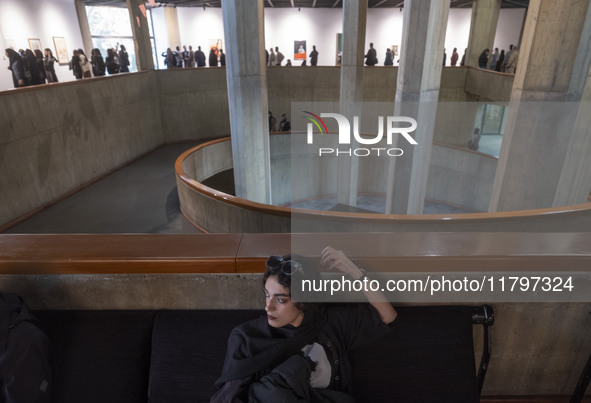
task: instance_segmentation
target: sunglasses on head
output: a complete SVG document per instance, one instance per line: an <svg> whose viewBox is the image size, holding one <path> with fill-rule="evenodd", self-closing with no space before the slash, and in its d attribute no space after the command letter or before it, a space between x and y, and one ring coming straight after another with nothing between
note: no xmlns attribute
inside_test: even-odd
<svg viewBox="0 0 591 403"><path fill-rule="evenodd" d="M286 260L281 256L270 256L266 264L268 268L275 269L280 269L282 273L288 275L292 275L292 274L302 270L302 265L298 262L294 260Z"/></svg>

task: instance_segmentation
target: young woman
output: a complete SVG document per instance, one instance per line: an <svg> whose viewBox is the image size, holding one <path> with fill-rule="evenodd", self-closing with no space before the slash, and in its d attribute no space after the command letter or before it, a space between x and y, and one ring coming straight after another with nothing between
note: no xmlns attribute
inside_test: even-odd
<svg viewBox="0 0 591 403"><path fill-rule="evenodd" d="M10 48L5 48L5 54L9 61L8 69L11 70L14 86L15 88L22 87L28 85L25 75L24 63L21 57L17 52Z"/></svg>
<svg viewBox="0 0 591 403"><path fill-rule="evenodd" d="M57 60L53 55L51 49L45 47L44 64L44 68L46 72L47 83L59 82L55 72L54 64Z"/></svg>
<svg viewBox="0 0 591 403"><path fill-rule="evenodd" d="M212 403L229 402L264 401L353 402L351 395L351 364L347 355L350 349L372 342L388 332L397 315L395 310L382 293L367 291L366 296L371 303L346 306L330 306L296 303L291 300L291 276L300 270L305 278L318 277L310 267L304 267L289 256L271 256L267 262L267 270L263 277L267 316L250 321L235 328L230 335L222 375L216 382L219 391L210 399ZM322 251L321 264L329 270L335 269L355 279L363 279L367 274L355 265L340 251L327 247Z"/></svg>

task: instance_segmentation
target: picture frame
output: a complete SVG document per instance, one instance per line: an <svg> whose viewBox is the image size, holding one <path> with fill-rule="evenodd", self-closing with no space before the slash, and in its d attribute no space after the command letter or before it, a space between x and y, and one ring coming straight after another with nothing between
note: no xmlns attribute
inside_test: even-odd
<svg viewBox="0 0 591 403"><path fill-rule="evenodd" d="M295 40L294 43L294 60L306 60L307 56L307 54L306 41L304 40Z"/></svg>
<svg viewBox="0 0 591 403"><path fill-rule="evenodd" d="M62 65L68 64L69 60L68 52L67 51L66 42L64 37L53 37L53 39L55 50L55 56L57 59L59 64Z"/></svg>
<svg viewBox="0 0 591 403"><path fill-rule="evenodd" d="M43 51L43 49L41 45L41 42L39 38L28 38L29 50L30 48L33 52L38 49L42 51Z"/></svg>

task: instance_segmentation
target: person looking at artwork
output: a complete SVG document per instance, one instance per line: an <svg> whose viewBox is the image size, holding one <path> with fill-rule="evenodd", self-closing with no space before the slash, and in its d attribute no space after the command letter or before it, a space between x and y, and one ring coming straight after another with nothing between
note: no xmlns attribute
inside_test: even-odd
<svg viewBox="0 0 591 403"><path fill-rule="evenodd" d="M39 69L39 65L36 57L32 50L26 49L24 58L25 74L28 81L29 79L29 85L34 85L45 84L45 78L41 73Z"/></svg>
<svg viewBox="0 0 591 403"><path fill-rule="evenodd" d="M296 274L304 279L320 281L320 276L313 263L289 255L268 257L266 271L262 278L265 301L266 316L247 322L233 329L229 337L226 356L221 376L216 382L218 390L211 399L211 403L240 402L352 402L352 365L348 356L349 350L375 341L391 331L398 313L381 292L366 290L365 295L369 303L341 306L294 302L291 297L292 285L292 275ZM367 276L366 272L359 268L341 252L328 246L321 253L320 264L327 270L335 270L356 280L362 280Z"/></svg>
<svg viewBox="0 0 591 403"><path fill-rule="evenodd" d="M130 66L129 58L128 54L124 45L122 44L118 53L120 65L120 72L129 72L129 64Z"/></svg>
<svg viewBox="0 0 591 403"><path fill-rule="evenodd" d="M46 74L44 65L44 61L43 54L40 49L36 49L34 52L35 57L39 74L40 83L45 85L46 81Z"/></svg>
<svg viewBox="0 0 591 403"><path fill-rule="evenodd" d="M451 62L451 66L456 66L459 56L457 52L457 48L453 48L453 50L450 62Z"/></svg>
<svg viewBox="0 0 591 403"><path fill-rule="evenodd" d="M385 57L384 66L393 66L393 60L392 53L390 48L387 48Z"/></svg>
<svg viewBox="0 0 591 403"><path fill-rule="evenodd" d="M188 68L194 68L196 64L195 59L195 53L193 50L192 46L190 45L189 47L189 51Z"/></svg>
<svg viewBox="0 0 591 403"><path fill-rule="evenodd" d="M275 52L276 64L277 66L281 66L282 62L284 59L284 55L280 52L278 47L275 47Z"/></svg>
<svg viewBox="0 0 591 403"><path fill-rule="evenodd" d="M93 74L96 77L104 76L105 74L105 64L101 53L99 49L97 48L91 50L91 62L92 66Z"/></svg>
<svg viewBox="0 0 591 403"><path fill-rule="evenodd" d="M226 56L222 49L220 49L220 66L225 66L226 64Z"/></svg>
<svg viewBox="0 0 591 403"><path fill-rule="evenodd" d="M480 68L483 69L487 69L488 61L488 57L490 50L487 48L483 50L483 51L479 57L478 62Z"/></svg>
<svg viewBox="0 0 591 403"><path fill-rule="evenodd" d="M218 65L218 57L216 53L216 49L215 48L211 48L210 50L209 59L209 67L217 67Z"/></svg>
<svg viewBox="0 0 591 403"><path fill-rule="evenodd" d="M118 65L115 61L115 53L112 48L108 48L110 49L107 49L107 56L105 60L105 64L107 69L108 74L111 75L119 73L119 70Z"/></svg>
<svg viewBox="0 0 591 403"><path fill-rule="evenodd" d="M206 57L204 53L201 49L201 46L198 46L198 50L195 53L195 60L197 67L205 67L206 65Z"/></svg>
<svg viewBox="0 0 591 403"><path fill-rule="evenodd" d="M80 65L82 70L83 76L83 78L90 78L92 77L91 72L91 67L92 67L90 62L86 57L83 50L82 49L78 49L79 56L80 60Z"/></svg>
<svg viewBox="0 0 591 403"><path fill-rule="evenodd" d="M82 75L82 70L80 64L80 59L79 55L78 50L74 50L73 55L69 63L69 69L72 70L73 74L74 75L76 79L82 79L83 73Z"/></svg>
<svg viewBox="0 0 591 403"><path fill-rule="evenodd" d="M25 76L24 64L22 58L17 52L9 48L5 48L5 55L8 59L9 63L8 68L12 73L13 83L15 88L23 87L27 85L27 82Z"/></svg>
<svg viewBox="0 0 591 403"><path fill-rule="evenodd" d="M276 64L276 58L273 47L272 49L271 47L270 50L269 61L268 65L271 66L275 66Z"/></svg>
<svg viewBox="0 0 591 403"><path fill-rule="evenodd" d="M277 131L276 130L276 119L273 115L271 111L268 111L268 119L269 129L269 133Z"/></svg>
<svg viewBox="0 0 591 403"><path fill-rule="evenodd" d="M310 58L310 63L312 66L316 66L318 61L318 52L315 45L313 45L313 49L309 56Z"/></svg>
<svg viewBox="0 0 591 403"><path fill-rule="evenodd" d="M368 66L375 66L378 62L376 51L373 46L373 43L370 43L370 48L367 53L364 57L366 59L365 64Z"/></svg>
<svg viewBox="0 0 591 403"><path fill-rule="evenodd" d="M43 62L46 75L46 79L48 83L59 82L59 81L56 75L54 65L57 60L53 55L51 49L45 47L44 54L44 58Z"/></svg>

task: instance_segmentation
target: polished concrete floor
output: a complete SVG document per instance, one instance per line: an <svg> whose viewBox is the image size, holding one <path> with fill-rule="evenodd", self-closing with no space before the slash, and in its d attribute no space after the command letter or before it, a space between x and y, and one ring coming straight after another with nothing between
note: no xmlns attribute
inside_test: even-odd
<svg viewBox="0 0 591 403"><path fill-rule="evenodd" d="M90 186L46 209L29 219L5 232L7 233L199 233L180 213L174 168L174 162L181 153L199 143L194 142L165 145L109 175ZM293 203L294 207L308 208L322 210L343 210L332 196ZM385 197L361 195L358 199L357 209L377 213L383 213L385 204ZM426 201L424 209L424 214L455 214L473 212L443 204ZM501 136L483 136L478 151L498 156Z"/></svg>

